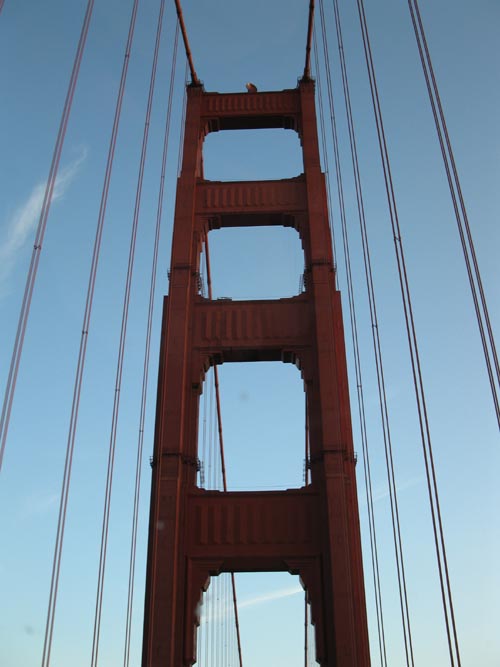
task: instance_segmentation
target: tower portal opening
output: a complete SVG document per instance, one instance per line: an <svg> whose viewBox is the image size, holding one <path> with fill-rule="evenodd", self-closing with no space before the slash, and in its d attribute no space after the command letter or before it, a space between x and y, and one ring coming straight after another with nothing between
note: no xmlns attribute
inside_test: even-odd
<svg viewBox="0 0 500 667"><path fill-rule="evenodd" d="M205 138L203 152L204 177L210 180L233 181L268 180L290 178L303 173L303 161L302 152L298 135L294 131L279 129L262 129L253 131L243 130L234 130L211 133Z"/></svg>
<svg viewBox="0 0 500 667"><path fill-rule="evenodd" d="M302 284L301 278L304 270L304 255L298 233L295 229L277 226L267 227L227 228L211 232L209 236L213 297L218 298L228 297L237 300L249 300L272 299L290 297L300 293Z"/></svg>
<svg viewBox="0 0 500 667"><path fill-rule="evenodd" d="M314 629L311 623L310 607L305 605L305 593L298 577L285 572L253 572L235 574L242 656L245 667L259 667L266 664L275 667L299 667L316 665L315 653ZM227 664L235 667L239 665L231 576L228 572L211 578L209 587L203 595L200 610L200 626L198 630L197 664L206 667L214 667ZM218 638L218 644L211 644Z"/></svg>
<svg viewBox="0 0 500 667"><path fill-rule="evenodd" d="M252 362L234 364L228 363L218 366L225 460L228 491L275 490L304 486L305 446L305 394L299 372L294 365L280 362ZM208 489L222 489L220 455L214 385L214 372L211 367L206 376L200 401L199 421L198 454L201 463L199 479L199 485Z"/></svg>

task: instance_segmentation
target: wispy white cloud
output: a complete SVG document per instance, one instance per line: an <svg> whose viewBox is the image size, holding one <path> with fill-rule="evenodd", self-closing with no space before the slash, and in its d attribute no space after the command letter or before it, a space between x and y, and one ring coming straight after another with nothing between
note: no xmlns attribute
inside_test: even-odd
<svg viewBox="0 0 500 667"><path fill-rule="evenodd" d="M419 485L425 481L422 475L418 475L407 479L396 485L397 494L404 491ZM387 487L381 489L375 490L373 497L374 502L382 500L389 497L389 491Z"/></svg>
<svg viewBox="0 0 500 667"><path fill-rule="evenodd" d="M25 519L35 517L39 517L53 511L56 507L60 496L56 493L45 493L47 494L32 495L28 496L25 500L20 511L20 518Z"/></svg>
<svg viewBox="0 0 500 667"><path fill-rule="evenodd" d="M14 212L4 226L6 230L0 246L0 289L4 287L16 263L19 253L27 241L31 238L39 219L46 187L46 181L35 185L25 200ZM87 151L84 147L77 158L60 170L54 188L52 202L59 200L63 197L87 156Z"/></svg>
<svg viewBox="0 0 500 667"><path fill-rule="evenodd" d="M288 597L304 592L303 588L299 585L271 591L260 595L258 595L241 600L238 604L238 609L252 607L264 604L269 602Z"/></svg>
<svg viewBox="0 0 500 667"><path fill-rule="evenodd" d="M300 593L304 594L304 589L298 584L296 585L245 598L238 599L238 610L263 605L269 602L293 596ZM217 591L209 586L204 603L200 608L201 616L203 620L204 613L208 608L213 595L217 596ZM214 613L213 610L210 617L212 621L230 616L233 612L225 609L220 609Z"/></svg>

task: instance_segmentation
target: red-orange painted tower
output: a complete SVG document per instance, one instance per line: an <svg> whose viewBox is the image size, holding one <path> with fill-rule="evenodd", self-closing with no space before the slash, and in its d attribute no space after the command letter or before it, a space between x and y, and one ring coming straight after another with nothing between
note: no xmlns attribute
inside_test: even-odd
<svg viewBox="0 0 500 667"><path fill-rule="evenodd" d="M369 667L369 654L355 472L340 295L336 289L324 177L320 168L313 81L304 78L294 91L231 94L206 93L200 85L188 86L183 161L177 189L169 291L164 304L153 468L143 654L143 667L190 667L196 660L197 609L210 577L226 571L286 571L300 575L311 603L318 662L324 667ZM311 484L299 489L268 492L211 492L196 487L199 397L205 372L211 365L229 362L272 361L294 362L300 369L305 387L309 420ZM228 226L292 225L300 234L305 256L305 291L296 297L269 301L211 301L199 295L198 280L202 242L210 230ZM203 179L202 150L207 132L260 128L282 128L299 133L303 152L304 174L296 178L276 181L212 182Z"/></svg>

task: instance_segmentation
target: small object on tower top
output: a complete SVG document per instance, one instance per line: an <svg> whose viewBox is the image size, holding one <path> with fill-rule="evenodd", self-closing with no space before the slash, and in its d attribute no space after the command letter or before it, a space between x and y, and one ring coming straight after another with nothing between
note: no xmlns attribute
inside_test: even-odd
<svg viewBox="0 0 500 667"><path fill-rule="evenodd" d="M255 93L257 92L257 88L254 84L249 82L250 83L246 83L246 86L247 92L251 93Z"/></svg>

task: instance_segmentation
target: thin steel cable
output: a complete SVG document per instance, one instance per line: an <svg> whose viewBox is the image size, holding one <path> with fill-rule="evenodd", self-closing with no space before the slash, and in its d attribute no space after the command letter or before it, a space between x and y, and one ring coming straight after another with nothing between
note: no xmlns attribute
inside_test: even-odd
<svg viewBox="0 0 500 667"><path fill-rule="evenodd" d="M208 460L209 458L208 471L209 471L208 478L208 489L213 490L215 487L213 476L214 463L213 461L215 453L214 451L213 436L213 425L214 403L214 384L211 382L209 390L209 401L208 424L208 433L209 453Z"/></svg>
<svg viewBox="0 0 500 667"><path fill-rule="evenodd" d="M154 308L160 234L161 230L165 176L169 142L172 105L178 46L179 26L177 22L172 55L172 60L164 137L155 232L151 275L144 361L139 424L133 510L129 571L124 658L124 667L129 667L132 618L134 591L136 552L139 502L140 494L143 445L144 441L144 430L146 411L151 339Z"/></svg>
<svg viewBox="0 0 500 667"><path fill-rule="evenodd" d="M91 667L97 667L105 576L111 500L120 400L122 378L131 289L135 255L136 242L142 193L143 178L149 133L150 121L155 85L158 57L162 30L165 0L161 0L158 17L155 45L150 81L140 161L129 252L120 336L115 385L114 399L108 457L106 487L103 514L98 578L91 661Z"/></svg>
<svg viewBox="0 0 500 667"><path fill-rule="evenodd" d="M218 664L219 664L223 667L226 667L225 654L225 630L226 622L225 613L226 583L226 574L224 573L220 575L221 582L220 611L221 618L220 625L220 656Z"/></svg>
<svg viewBox="0 0 500 667"><path fill-rule="evenodd" d="M423 454L425 466L440 585L450 659L450 665L461 665L455 628L450 628L450 613L453 620L453 603L447 562L438 491L423 382L409 286L391 170L380 104L363 0L357 0L358 9L373 106L376 124L390 216L407 332L416 400L419 419Z"/></svg>
<svg viewBox="0 0 500 667"><path fill-rule="evenodd" d="M210 601L209 596L205 593L205 626L206 630L205 639L205 667L208 667L209 663L209 648L210 620Z"/></svg>
<svg viewBox="0 0 500 667"><path fill-rule="evenodd" d="M343 520L348 523L348 510L346 502L346 498L342 498L337 511L339 514L343 514ZM318 95L320 99L320 118L324 119L323 108L321 97L321 87L318 77ZM324 140L324 144L325 156L324 154L325 163L327 163L326 142L326 133L324 127L324 120L323 119L321 125L322 127L322 132ZM328 313L329 325L332 331L334 327L332 309L328 308ZM352 563L347 561L346 566L347 570L346 575L347 580L351 580L351 569ZM330 211L328 211L329 220L328 220L331 233L332 243L334 238L332 222L331 221ZM354 607L356 603L355 601L351 601L350 605L351 611L354 615ZM329 181L326 181L327 193L329 189ZM355 462L353 457L351 462L354 467ZM335 277L335 286L337 289L337 282ZM337 273L335 264L334 266L335 270L335 274ZM316 40L314 40L315 46L316 44Z"/></svg>
<svg viewBox="0 0 500 667"><path fill-rule="evenodd" d="M88 286L74 387L61 494L56 539L55 545L43 650L42 661L42 667L49 667L52 642L63 544L69 491L81 390L83 376L95 285L110 180L128 67L130 52L132 44L137 10L138 0L135 0L132 11L115 111L99 212Z"/></svg>
<svg viewBox="0 0 500 667"><path fill-rule="evenodd" d="M199 667L204 667L201 648L203 639L203 629L204 627L203 622L203 617L200 617L200 622L197 633L197 641L196 652L197 660L196 662Z"/></svg>
<svg viewBox="0 0 500 667"><path fill-rule="evenodd" d="M215 646L216 642L215 638L216 618L216 611L215 607L216 591L217 578L213 578L212 586L211 607L212 605L211 616L212 614L211 633L210 651L211 661L211 667L215 667L216 664L215 659Z"/></svg>
<svg viewBox="0 0 500 667"><path fill-rule="evenodd" d="M308 624L309 626L308 615L307 593L305 591L304 598L304 638L305 636L304 643L304 667L308 667L309 660L308 651Z"/></svg>
<svg viewBox="0 0 500 667"><path fill-rule="evenodd" d="M227 573L223 573L219 576L220 580L220 589L221 589L219 606L220 622L219 652L219 658L218 663L222 667L226 667L225 648L226 620L225 608L226 600L227 578Z"/></svg>
<svg viewBox="0 0 500 667"><path fill-rule="evenodd" d="M217 591L217 599L216 603L217 609L217 623L215 629L215 665L221 665L221 660L220 656L221 652L221 627L222 623L221 604L221 590L223 582L221 574L215 579Z"/></svg>
<svg viewBox="0 0 500 667"><path fill-rule="evenodd" d="M226 641L226 663L227 667L230 667L231 662L230 655L230 649L231 633L232 625L230 621L231 613L231 587L228 579L226 577Z"/></svg>
<svg viewBox="0 0 500 667"><path fill-rule="evenodd" d="M439 93L417 0L413 4L409 1L409 8L434 119L454 209L477 319L498 423L500 428L500 407L482 318L484 317L488 331L488 335L496 373L496 381L500 382L500 369L486 301L465 205L462 193L461 186ZM454 644L458 665L460 661L458 639L454 610L451 597L451 589L448 570L446 553L443 549L444 567L449 598L449 607ZM441 540L444 544L438 498L437 507ZM478 299L474 277L477 283L480 295ZM474 273L471 268L469 252L474 266ZM457 194L460 202L461 218L457 200ZM431 457L431 466L434 473L434 463ZM466 232L468 248L464 233L464 227Z"/></svg>
<svg viewBox="0 0 500 667"><path fill-rule="evenodd" d="M11 413L26 330L39 262L54 190L56 183L60 160L75 91L93 10L94 0L89 0L87 5L62 113L40 214L20 312L16 334L5 392L0 421L0 472L2 467ZM0 6L1 11L4 0Z"/></svg>
<svg viewBox="0 0 500 667"><path fill-rule="evenodd" d="M393 527L393 535L400 596L400 604L407 665L413 658L412 641L409 608L406 587L406 579L404 563L404 554L400 529L399 512L394 466L391 432L386 396L382 354L381 350L377 312L371 265L370 253L357 151L344 50L343 46L342 33L338 4L334 1L335 18L348 123L350 143L356 190L357 203L361 232L366 281L368 294L372 327L372 336L374 348L383 433L391 512Z"/></svg>
<svg viewBox="0 0 500 667"><path fill-rule="evenodd" d="M320 0L320 17L330 112L338 192L345 265L348 291L348 299L353 347L360 427L362 447L366 497L368 510L370 545L377 623L380 658L381 665L387 665L387 658L380 575L372 485L368 438L367 434L362 377L362 370L355 305L356 301L355 297L351 266L349 242L340 156L329 51L323 0ZM341 60L344 60L341 34L337 28L337 35ZM346 89L345 68L342 69L344 89L344 96L347 101ZM352 119L346 104L347 113L350 117L349 130L353 132ZM352 154L353 164L357 161L357 157ZM365 270L369 269L365 261ZM385 400L385 396L381 396L381 401ZM359 181L355 184L360 187Z"/></svg>
<svg viewBox="0 0 500 667"><path fill-rule="evenodd" d="M330 174L328 152L327 148L326 127L324 116L322 88L321 82L317 49L317 42L315 30L313 32L313 39L315 62L317 73L318 104L320 113L320 132L324 170L327 186L326 190L327 194L327 202L328 220L332 241L332 245L334 265L335 283L336 289L339 289L338 276L337 247L336 236L332 218L332 213L333 209L331 195L331 178Z"/></svg>
<svg viewBox="0 0 500 667"><path fill-rule="evenodd" d="M187 93L186 86L184 86L183 111L182 120L179 133L179 147L177 173L178 177L180 175L183 149L183 144L185 119L187 100ZM153 613L154 605L154 597L156 588L157 568L157 557L151 559L150 567L151 571L150 578L150 585L149 589L152 593L148 604L150 613ZM160 495L157 493L150 513L153 520L159 515L160 505ZM153 476L159 484L158 476L160 471L160 466L156 465L153 469ZM150 654L153 649L150 634L148 646L144 650ZM177 521L174 528L174 532L177 533L179 529L179 525ZM169 270L168 275L170 281L171 274ZM186 65L186 71L185 80L187 75L187 62ZM153 479L153 484L155 483Z"/></svg>
<svg viewBox="0 0 500 667"><path fill-rule="evenodd" d="M304 431L305 436L304 440L305 458L305 474L304 478L305 486L309 485L310 448L309 433L309 417L307 400L307 396L306 394L305 403L305 413L304 417L305 425ZM309 629L308 610L307 592L305 589L304 594L304 667L308 667L309 661L309 654L308 633ZM315 47L315 52L316 68L319 75L319 71L317 59L317 50ZM313 41L316 48L316 40Z"/></svg>
<svg viewBox="0 0 500 667"><path fill-rule="evenodd" d="M417 0L407 0L420 58L446 173L454 210L476 314L497 420L500 429L500 406L497 387L500 383L500 366L479 267L458 172L443 110L418 2Z"/></svg>
<svg viewBox="0 0 500 667"><path fill-rule="evenodd" d="M186 84L184 88L183 106L181 122L181 131L179 144L178 161L178 165L177 174L179 177L182 167L183 149L185 129L185 124L187 105L187 77L189 69L188 67L188 63L186 60L185 69L185 77L184 77Z"/></svg>
<svg viewBox="0 0 500 667"><path fill-rule="evenodd" d="M308 486L310 482L310 449L309 426L309 416L307 400L307 394L305 397L305 418L305 429L304 427L305 435L305 485Z"/></svg>

